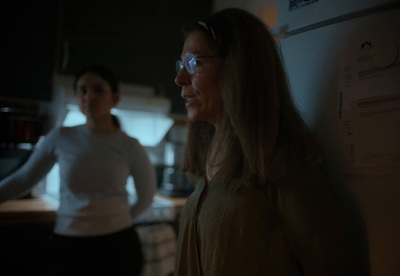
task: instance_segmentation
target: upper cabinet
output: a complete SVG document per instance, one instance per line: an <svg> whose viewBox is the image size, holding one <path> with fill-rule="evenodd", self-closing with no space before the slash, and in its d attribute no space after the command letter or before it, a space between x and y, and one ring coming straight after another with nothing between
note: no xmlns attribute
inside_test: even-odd
<svg viewBox="0 0 400 276"><path fill-rule="evenodd" d="M207 17L211 12L212 0L179 0L167 1L163 0L119 1L106 0L94 5L92 1L69 0L63 2L61 48L58 65L58 73L69 74L75 74L83 67L93 63L98 63L106 65L113 69L121 82L152 86L156 89L156 93L161 96L166 96L172 100L172 113L185 113L183 101L180 96L180 89L174 82L175 74L175 60L180 57L183 41L180 28L185 23Z"/></svg>
<svg viewBox="0 0 400 276"><path fill-rule="evenodd" d="M180 94L180 89L175 83L175 61L180 57L183 41L180 28L185 23L201 19L210 15L212 7L212 0L136 0L130 1L114 0L91 1L87 0L55 0L44 1L11 2L7 4L7 11L13 20L9 22L3 16L2 33L2 47L1 55L5 70L3 77L5 86L2 91L0 99L27 99L37 101L52 101L54 74L74 75L83 67L93 63L103 64L113 69L121 82L154 87L157 95L170 98L172 102L171 113L186 113Z"/></svg>
<svg viewBox="0 0 400 276"><path fill-rule="evenodd" d="M7 2L7 7L2 10L8 14L2 16L3 23L1 25L2 45L1 58L3 71L2 76L3 82L1 97L12 98L50 101L52 96L52 78L55 67L57 45L60 23L59 25L60 13L60 1L56 0L52 1L27 1L23 2L17 1L13 1Z"/></svg>
<svg viewBox="0 0 400 276"><path fill-rule="evenodd" d="M154 85L158 78L158 72L155 66L155 61L160 54L162 40L158 39L162 33L162 27L158 23L159 13L156 1L103 1L99 4L94 5L92 1L70 0L64 2L62 22L62 49L59 66L59 73L74 74L84 67L92 63L99 63L107 65L114 70L121 81L149 85Z"/></svg>

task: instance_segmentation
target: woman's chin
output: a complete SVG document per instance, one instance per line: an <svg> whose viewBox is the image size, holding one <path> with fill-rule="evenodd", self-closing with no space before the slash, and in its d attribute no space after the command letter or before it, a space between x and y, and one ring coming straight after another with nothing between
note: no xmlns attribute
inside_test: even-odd
<svg viewBox="0 0 400 276"><path fill-rule="evenodd" d="M195 110L188 108L187 111L187 116L189 120L193 122L198 121L199 121L198 114Z"/></svg>

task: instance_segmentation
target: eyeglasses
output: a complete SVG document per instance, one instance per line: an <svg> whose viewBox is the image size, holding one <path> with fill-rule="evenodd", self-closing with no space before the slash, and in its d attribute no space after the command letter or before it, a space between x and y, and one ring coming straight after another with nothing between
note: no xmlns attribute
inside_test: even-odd
<svg viewBox="0 0 400 276"><path fill-rule="evenodd" d="M196 71L197 67L197 63L196 59L203 58L209 58L216 57L220 57L219 55L209 56L197 56L197 58L194 54L190 53L187 53L184 57L182 61L181 60L177 60L176 63L176 68L177 74L179 74L181 70L185 67L188 73L190 74L194 74Z"/></svg>

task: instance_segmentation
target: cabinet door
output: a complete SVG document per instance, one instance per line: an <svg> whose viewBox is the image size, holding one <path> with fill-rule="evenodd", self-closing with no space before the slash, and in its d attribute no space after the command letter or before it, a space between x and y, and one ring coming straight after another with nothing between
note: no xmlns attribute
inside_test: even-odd
<svg viewBox="0 0 400 276"><path fill-rule="evenodd" d="M157 75L153 64L157 46L154 39L159 35L160 29L157 25L157 6L154 5L154 1L103 1L95 5L90 1L70 0L64 2L63 13L63 40L63 54L60 66L60 72L68 74L75 74L82 68L93 63L105 64L115 71L121 81L148 85L152 85Z"/></svg>
<svg viewBox="0 0 400 276"><path fill-rule="evenodd" d="M55 0L53 1L26 1L22 3L19 1L11 1L7 2L7 8L3 8L3 13L2 20L7 20L1 24L2 34L2 46L1 57L3 72L2 74L3 84L1 96L9 98L20 98L36 100L50 100L52 93L52 77L55 70L55 63L57 44L57 38L59 15L60 1Z"/></svg>
<svg viewBox="0 0 400 276"><path fill-rule="evenodd" d="M62 34L62 46L63 50L59 60L59 72L74 75L83 67L93 63L103 64L113 69L121 82L153 86L156 90L158 95L165 96L172 99L172 113L185 113L183 101L180 96L180 89L174 82L175 74L175 60L179 58L183 42L180 28L184 23L205 18L211 13L212 0L176 0L168 1L162 0L118 1L106 0L102 1L95 5L91 1L69 0L63 3Z"/></svg>

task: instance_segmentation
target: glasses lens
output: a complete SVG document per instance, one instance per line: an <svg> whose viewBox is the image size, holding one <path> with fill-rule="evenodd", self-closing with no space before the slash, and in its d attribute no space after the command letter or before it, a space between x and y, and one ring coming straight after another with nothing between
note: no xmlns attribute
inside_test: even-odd
<svg viewBox="0 0 400 276"><path fill-rule="evenodd" d="M194 55L192 54L187 54L185 57L185 65L187 70L190 74L194 74L196 70L196 60Z"/></svg>
<svg viewBox="0 0 400 276"><path fill-rule="evenodd" d="M183 68L183 66L184 66L182 61L178 60L176 62L176 71L178 75L179 73Z"/></svg>
<svg viewBox="0 0 400 276"><path fill-rule="evenodd" d="M194 55L190 53L186 54L182 61L178 60L176 62L176 70L178 75L179 73L183 68L185 66L188 73L193 74L195 73L196 69L196 59Z"/></svg>

